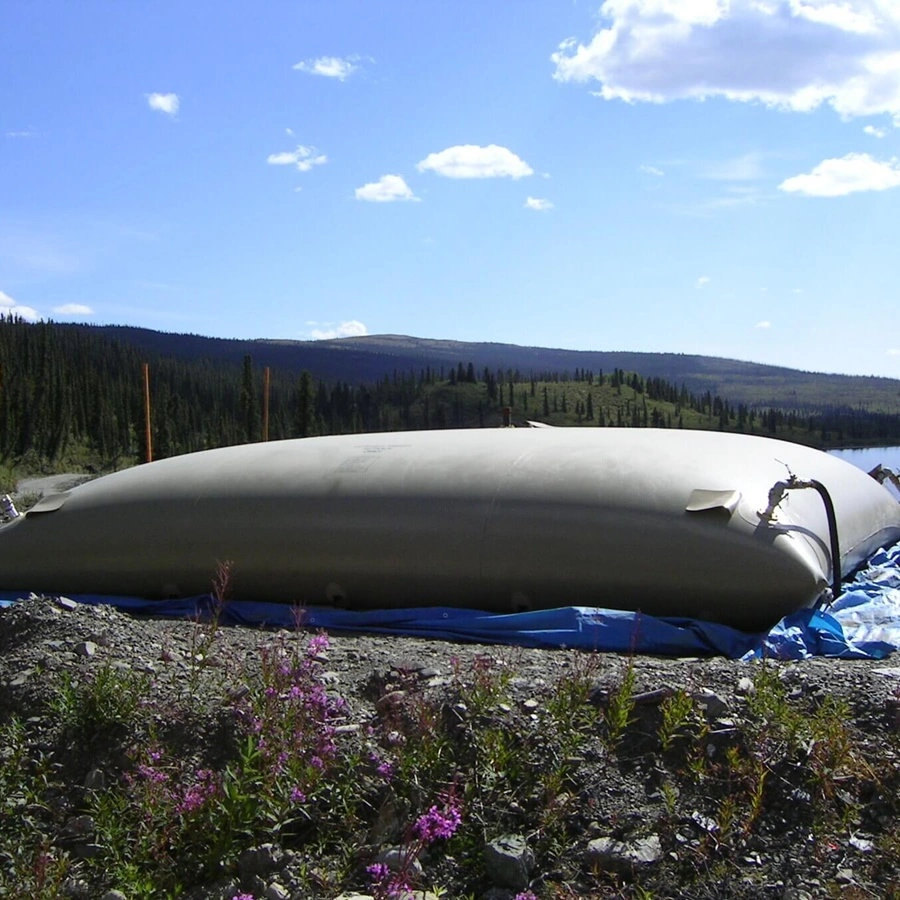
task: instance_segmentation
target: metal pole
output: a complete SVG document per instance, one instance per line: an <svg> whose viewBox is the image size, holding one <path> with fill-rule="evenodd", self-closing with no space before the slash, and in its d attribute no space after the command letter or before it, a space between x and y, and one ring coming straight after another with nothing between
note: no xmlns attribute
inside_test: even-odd
<svg viewBox="0 0 900 900"><path fill-rule="evenodd" d="M263 429L262 440L267 443L269 434L269 407L270 385L270 367L264 368L264 387L263 410Z"/></svg>
<svg viewBox="0 0 900 900"><path fill-rule="evenodd" d="M149 363L143 363L144 402L145 422L145 434L146 462L152 462L153 457L152 450L151 417L149 375Z"/></svg>

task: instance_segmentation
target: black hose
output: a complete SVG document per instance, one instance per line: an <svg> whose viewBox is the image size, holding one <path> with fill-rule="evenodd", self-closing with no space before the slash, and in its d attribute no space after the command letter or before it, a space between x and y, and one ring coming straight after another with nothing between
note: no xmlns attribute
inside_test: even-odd
<svg viewBox="0 0 900 900"><path fill-rule="evenodd" d="M822 498L825 507L829 530L832 561L832 591L834 600L839 596L842 579L840 550L835 509L831 496L826 487L818 480L810 479L807 484L817 490Z"/></svg>
<svg viewBox="0 0 900 900"><path fill-rule="evenodd" d="M786 491L795 489L814 488L822 498L825 508L829 531L831 560L832 564L832 593L834 599L839 595L842 580L840 548L835 509L832 499L826 487L816 479L803 480L791 473L789 480L776 483L769 491L769 503L767 509L759 514L767 520L771 520Z"/></svg>

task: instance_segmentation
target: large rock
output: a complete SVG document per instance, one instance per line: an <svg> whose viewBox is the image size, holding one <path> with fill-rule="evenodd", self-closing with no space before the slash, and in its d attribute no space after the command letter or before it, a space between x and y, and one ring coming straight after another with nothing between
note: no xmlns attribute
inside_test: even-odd
<svg viewBox="0 0 900 900"><path fill-rule="evenodd" d="M657 862L662 858L663 852L659 837L655 835L630 841L622 841L609 837L601 837L591 841L587 846L585 858L588 865L617 869L630 869L650 865Z"/></svg>
<svg viewBox="0 0 900 900"><path fill-rule="evenodd" d="M485 846L485 868L487 877L496 885L517 890L524 890L528 886L531 870L534 864L534 857L524 837L520 835L508 835L495 839Z"/></svg>

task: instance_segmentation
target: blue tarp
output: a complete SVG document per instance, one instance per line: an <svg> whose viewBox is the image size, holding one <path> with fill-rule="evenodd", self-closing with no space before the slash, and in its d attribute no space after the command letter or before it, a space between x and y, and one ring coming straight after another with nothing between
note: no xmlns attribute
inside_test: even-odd
<svg viewBox="0 0 900 900"><path fill-rule="evenodd" d="M769 657L779 659L798 659L814 656L867 659L880 659L900 648L900 542L887 550L880 550L846 587L839 599L826 610L804 610L785 618L766 634L749 634L726 626L682 618L663 618L607 609L572 607L503 615L443 607L358 612L306 606L299 612L304 627L339 632L374 633L542 648L566 647L600 651L678 656L722 655L731 658ZM209 615L213 602L209 594L183 600L151 601L136 598L69 594L70 599L89 604L108 604L133 614L180 618ZM284 604L233 601L225 605L220 616L221 623L250 626L295 627L299 611ZM0 606L26 598L29 592L0 593Z"/></svg>

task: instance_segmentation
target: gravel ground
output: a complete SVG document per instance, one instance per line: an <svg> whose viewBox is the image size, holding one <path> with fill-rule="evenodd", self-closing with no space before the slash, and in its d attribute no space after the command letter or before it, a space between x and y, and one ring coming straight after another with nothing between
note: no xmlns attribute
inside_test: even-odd
<svg viewBox="0 0 900 900"><path fill-rule="evenodd" d="M504 688L480 720L461 727L457 779L479 778L463 759L482 726L497 725L520 741L529 766L560 764L527 748L560 747L555 702L562 684L590 682L583 703L594 719L567 712L582 731L577 748L565 760L564 785L539 797L503 797L502 808L482 817L483 848L453 844L426 858L426 883L443 885L447 897L509 899L526 888L543 897L735 897L739 898L900 897L900 669L892 659L879 662L824 660L753 664L719 659L671 659L483 646L404 638L338 635L318 661L322 682L345 702L345 728L372 728L388 709L408 711L413 700L463 720L467 710L459 698L485 670L504 674ZM67 875L53 896L122 899L88 861L96 849L88 836L73 838L92 788L121 778L128 767L128 748L144 739L142 730L81 744L62 731L53 703L67 677L78 683L108 666L146 676L148 701L168 715L157 725L199 762L212 768L229 760L230 703L259 680L261 649L297 636L264 630L127 616L111 608L82 606L58 599L36 598L0 611L0 726L16 717L25 723L28 753L52 760L55 788L30 819L45 845L68 860ZM226 862L222 880L186 888L185 895L200 899L251 893L257 898L335 898L367 890L365 877L307 839L254 851L272 856L260 870L247 860ZM488 844L504 837L526 878L517 886L490 861L475 864L465 854L489 855ZM691 698L678 738L667 748L661 743L663 705L673 695ZM371 831L358 837L362 862L391 843L371 822ZM611 734L611 711L626 696L630 715L620 735ZM0 820L0 839L11 833L9 801ZM0 846L0 866L10 870L13 848ZM766 706L753 705L763 690L778 696ZM7 874L0 896L17 896ZM378 812L383 821L389 789Z"/></svg>
<svg viewBox="0 0 900 900"><path fill-rule="evenodd" d="M50 475L20 479L16 485L16 489L11 496L14 502L19 506L26 500L30 505L43 496L68 490L92 479L92 475L72 473Z"/></svg>

